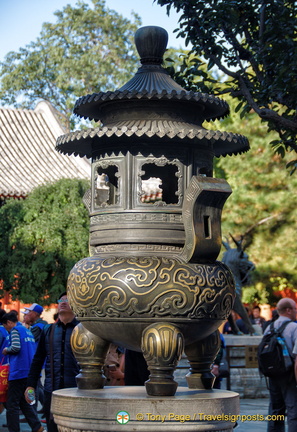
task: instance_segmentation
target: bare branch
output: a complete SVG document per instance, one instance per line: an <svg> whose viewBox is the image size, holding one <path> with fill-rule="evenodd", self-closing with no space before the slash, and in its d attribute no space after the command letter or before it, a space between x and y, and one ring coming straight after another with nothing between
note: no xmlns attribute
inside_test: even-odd
<svg viewBox="0 0 297 432"><path fill-rule="evenodd" d="M248 228L241 237L243 238L249 234L253 231L259 226L268 222L273 219L278 218L283 216L283 213L277 213L277 214L269 216L260 220Z"/></svg>
<svg viewBox="0 0 297 432"><path fill-rule="evenodd" d="M281 116L274 111L270 109L266 108L262 109L261 109L256 113L260 114L258 115L265 120L270 120L280 126L280 128L287 129L289 129L293 131L297 131L297 121L291 120L282 116Z"/></svg>

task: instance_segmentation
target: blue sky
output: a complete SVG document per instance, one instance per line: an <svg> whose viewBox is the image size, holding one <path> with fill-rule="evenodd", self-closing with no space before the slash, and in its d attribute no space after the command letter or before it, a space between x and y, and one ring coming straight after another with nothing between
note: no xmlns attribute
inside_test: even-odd
<svg viewBox="0 0 297 432"><path fill-rule="evenodd" d="M53 14L56 11L61 9L68 4L75 5L78 0L0 0L0 61L2 61L5 55L10 51L18 51L20 47L23 47L37 38L41 30L42 22L54 22L56 18ZM106 0L106 4L109 9L113 9L130 19L132 10L140 15L143 25L157 25L165 28L169 35L169 41L168 46L179 48L185 46L182 39L176 39L173 31L177 26L178 16L175 12L171 12L169 18L166 13L166 8L158 5L151 0ZM83 1L88 2L88 0Z"/></svg>

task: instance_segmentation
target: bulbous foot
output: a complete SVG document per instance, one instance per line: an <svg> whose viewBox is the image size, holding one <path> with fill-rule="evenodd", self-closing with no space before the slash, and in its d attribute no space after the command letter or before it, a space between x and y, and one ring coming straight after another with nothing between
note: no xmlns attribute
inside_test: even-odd
<svg viewBox="0 0 297 432"><path fill-rule="evenodd" d="M185 346L185 353L190 364L190 372L186 376L188 387L190 388L203 390L212 388L214 383L215 377L211 372L211 366L220 348L220 339L219 332L218 330L209 336L201 341Z"/></svg>
<svg viewBox="0 0 297 432"><path fill-rule="evenodd" d="M169 323L155 323L146 328L142 335L142 345L141 347L150 372L149 380L145 384L148 395L153 396L173 396L175 393L178 385L173 378L173 373L179 360L180 360L184 347L184 339L182 334L177 327Z"/></svg>
<svg viewBox="0 0 297 432"><path fill-rule="evenodd" d="M81 368L79 375L76 376L77 385L79 389L99 389L103 388L106 380L103 371L103 367L110 343L102 339L89 331L80 323L73 330L71 338L71 342L72 350Z"/></svg>

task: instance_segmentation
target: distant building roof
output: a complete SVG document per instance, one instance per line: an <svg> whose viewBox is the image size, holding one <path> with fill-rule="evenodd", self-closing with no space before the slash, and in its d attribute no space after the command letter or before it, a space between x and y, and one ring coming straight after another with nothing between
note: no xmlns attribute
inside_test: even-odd
<svg viewBox="0 0 297 432"><path fill-rule="evenodd" d="M37 104L35 110L28 110L0 108L0 199L11 197L26 197L31 190L37 186L48 182L52 182L62 178L73 178L90 179L91 165L89 161L79 157L63 155L55 150L56 139L65 132L56 117L53 108L48 102L43 101Z"/></svg>

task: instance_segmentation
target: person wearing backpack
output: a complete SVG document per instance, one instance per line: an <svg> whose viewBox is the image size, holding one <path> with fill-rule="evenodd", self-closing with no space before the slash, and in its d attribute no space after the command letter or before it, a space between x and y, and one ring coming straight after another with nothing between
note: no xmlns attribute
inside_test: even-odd
<svg viewBox="0 0 297 432"><path fill-rule="evenodd" d="M277 320L265 329L263 338L272 332L281 330L280 338L284 340L286 353L292 358L289 369L284 367L279 369L277 375L268 376L270 397L269 414L273 416L278 415L283 415L287 414L287 418L288 432L297 432L297 393L296 382L294 372L294 358L293 349L297 341L296 305L295 301L289 298L282 298L277 304L277 309L279 316ZM285 432L285 425L283 420L269 420L267 430L269 432ZM259 360L260 371L261 370L260 359Z"/></svg>

